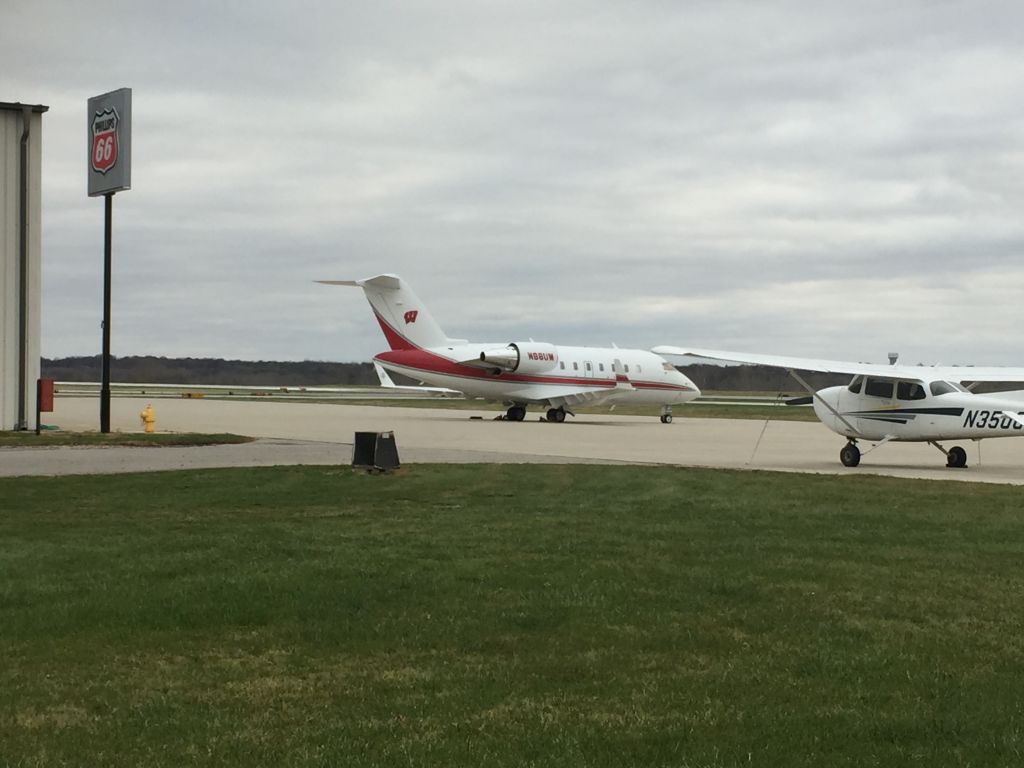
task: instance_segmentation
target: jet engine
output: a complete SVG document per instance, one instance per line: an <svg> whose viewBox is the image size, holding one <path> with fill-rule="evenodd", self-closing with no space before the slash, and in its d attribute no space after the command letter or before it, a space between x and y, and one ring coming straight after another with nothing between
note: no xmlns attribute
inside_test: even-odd
<svg viewBox="0 0 1024 768"><path fill-rule="evenodd" d="M480 352L479 357L480 362L503 371L525 373L540 373L549 371L557 365L558 361L557 348L553 345L545 343L528 342L524 343L511 343L503 348L486 349Z"/></svg>

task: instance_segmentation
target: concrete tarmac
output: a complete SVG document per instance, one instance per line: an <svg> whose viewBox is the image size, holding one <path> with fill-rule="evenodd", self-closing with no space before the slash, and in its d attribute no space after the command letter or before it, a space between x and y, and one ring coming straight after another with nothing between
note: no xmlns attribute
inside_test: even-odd
<svg viewBox="0 0 1024 768"><path fill-rule="evenodd" d="M675 408L675 422L666 426L653 417L587 414L556 425L539 420L542 410L533 409L525 422L494 421L504 411L496 406L475 411L432 408L374 407L298 402L117 398L112 401L111 426L115 431L140 432L139 412L152 401L158 432L229 432L262 438L249 445L193 448L0 448L0 475L41 475L92 472L148 471L219 466L263 466L277 464L350 464L353 433L393 431L402 463L435 462L596 463L627 463L857 475L880 474L901 477L1014 484L1024 484L1024 439L1012 438L960 443L968 450L968 469L946 469L944 456L928 444L888 444L868 454L869 443L861 443L865 454L859 468L842 467L838 454L845 441L818 423L685 418L686 406ZM98 429L98 398L61 398L56 401L56 411L42 420L70 431Z"/></svg>

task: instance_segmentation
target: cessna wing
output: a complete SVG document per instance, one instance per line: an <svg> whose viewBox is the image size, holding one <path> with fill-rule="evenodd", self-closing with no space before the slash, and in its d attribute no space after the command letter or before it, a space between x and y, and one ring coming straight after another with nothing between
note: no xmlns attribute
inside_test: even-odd
<svg viewBox="0 0 1024 768"><path fill-rule="evenodd" d="M784 369L855 375L861 375L892 379L896 378L917 379L925 378L959 382L1024 382L1024 367L927 366L891 365L786 356L663 345L651 349L655 354L698 357L718 361L783 368Z"/></svg>

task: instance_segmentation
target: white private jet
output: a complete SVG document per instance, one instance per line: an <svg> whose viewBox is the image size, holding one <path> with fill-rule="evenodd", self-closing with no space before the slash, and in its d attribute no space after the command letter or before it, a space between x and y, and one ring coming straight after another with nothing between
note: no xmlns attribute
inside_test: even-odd
<svg viewBox="0 0 1024 768"><path fill-rule="evenodd" d="M890 441L928 442L947 456L947 467L962 468L967 466L967 453L962 447L944 448L939 441L1018 436L1024 435L1024 390L975 395L963 383L1000 382L1024 382L1024 368L886 365L848 362L658 345L653 351L662 355L699 357L712 360L784 368L810 393L816 415L827 427L848 439L840 454L842 465L856 467L862 456L857 440L873 442L878 447ZM848 386L834 386L815 391L796 371L809 371L850 375L854 378Z"/></svg>
<svg viewBox="0 0 1024 768"><path fill-rule="evenodd" d="M396 275L386 274L362 280L323 280L319 283L361 287L375 314L391 350L375 355L374 362L383 368L435 386L457 390L467 396L502 402L508 406L505 418L510 421L523 421L528 404L547 406L546 420L561 423L576 405L635 403L661 405L661 422L671 423L671 406L692 400L701 394L695 385L663 358L645 350L560 346L539 342L487 343L448 338L405 281Z"/></svg>

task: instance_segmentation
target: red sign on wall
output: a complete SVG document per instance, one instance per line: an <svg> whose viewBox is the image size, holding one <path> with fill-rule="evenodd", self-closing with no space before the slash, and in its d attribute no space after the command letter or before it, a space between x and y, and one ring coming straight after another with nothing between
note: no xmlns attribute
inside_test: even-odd
<svg viewBox="0 0 1024 768"><path fill-rule="evenodd" d="M40 378L38 381L38 388L37 393L39 404L37 409L41 412L53 412L54 408L54 380L50 378Z"/></svg>

